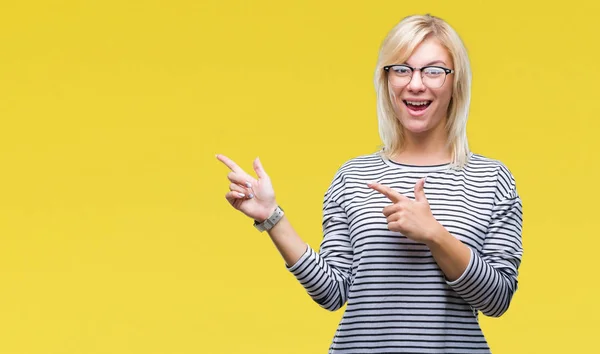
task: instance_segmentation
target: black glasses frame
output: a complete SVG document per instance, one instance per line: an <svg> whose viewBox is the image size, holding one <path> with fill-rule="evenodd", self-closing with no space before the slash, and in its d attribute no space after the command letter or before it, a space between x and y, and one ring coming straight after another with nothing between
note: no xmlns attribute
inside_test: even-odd
<svg viewBox="0 0 600 354"><path fill-rule="evenodd" d="M425 66L420 68L412 67L408 65L404 64L395 64L393 65L388 65L383 67L384 70L388 75L389 73L390 68L395 67L403 67L412 70L412 74L409 81L408 81L406 85L408 85L412 80L415 71L420 71L421 76L420 74L422 80L424 80L423 70L429 68L434 68L443 70L445 74L443 83L438 87L431 87L434 88L438 88L443 86L447 78L448 74L450 74L456 72L452 69L450 69L440 66L433 65Z"/></svg>
<svg viewBox="0 0 600 354"><path fill-rule="evenodd" d="M447 75L455 72L454 70L450 69L440 66L434 66L436 65L430 66L425 66L420 68L414 67L404 64L396 64L392 65L388 65L383 67L383 69L387 72L389 72L390 68L397 66L405 67L410 69L414 72L415 71L420 71L422 76L422 70L428 68L435 68L442 69L445 73L447 77Z"/></svg>

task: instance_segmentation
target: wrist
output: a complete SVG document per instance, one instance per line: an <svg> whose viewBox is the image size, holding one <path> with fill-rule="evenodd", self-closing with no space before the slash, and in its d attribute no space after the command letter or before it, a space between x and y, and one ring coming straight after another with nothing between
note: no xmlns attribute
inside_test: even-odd
<svg viewBox="0 0 600 354"><path fill-rule="evenodd" d="M278 206L278 205L275 201L275 203L265 208L263 213L261 213L258 217L254 219L257 223L262 223L268 219L274 213Z"/></svg>
<svg viewBox="0 0 600 354"><path fill-rule="evenodd" d="M438 222L436 222L436 227L433 228L425 243L430 249L439 247L443 242L445 238L449 235L448 231Z"/></svg>
<svg viewBox="0 0 600 354"><path fill-rule="evenodd" d="M271 229L280 222L284 215L283 209L282 209L278 206L276 206L274 211L271 213L269 217L262 222L255 220L254 225L260 232L272 230Z"/></svg>

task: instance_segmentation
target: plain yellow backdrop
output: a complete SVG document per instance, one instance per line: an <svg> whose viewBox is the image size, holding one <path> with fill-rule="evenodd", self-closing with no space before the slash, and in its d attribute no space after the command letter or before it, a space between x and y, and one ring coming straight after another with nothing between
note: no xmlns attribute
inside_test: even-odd
<svg viewBox="0 0 600 354"><path fill-rule="evenodd" d="M225 200L227 169L214 158L216 153L226 154L250 171L252 160L258 155L273 181L279 201L302 238L317 249L321 238L321 201L337 167L350 158L375 151L379 145L372 78L379 45L385 35L404 15L430 13L446 19L460 33L469 51L474 75L468 132L472 151L504 162L514 174L524 205L524 253L519 288L507 313L499 319L480 318L493 353L598 353L599 283L598 182L600 57L597 32L598 2L575 0L556 7L547 2L507 1L491 3L480 1L219 1L215 0L127 1L2 1L0 14L0 354L183 353L326 353L342 312L326 312L311 300L287 269L266 235L255 231L250 220L232 209Z"/></svg>

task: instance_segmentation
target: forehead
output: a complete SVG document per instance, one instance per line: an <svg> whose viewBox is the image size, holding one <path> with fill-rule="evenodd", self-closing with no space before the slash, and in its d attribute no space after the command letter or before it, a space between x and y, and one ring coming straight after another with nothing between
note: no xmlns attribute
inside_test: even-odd
<svg viewBox="0 0 600 354"><path fill-rule="evenodd" d="M406 61L406 63L412 66L421 66L429 64L436 61L443 61L446 65L450 66L453 64L451 55L438 39L434 38L428 38L419 44Z"/></svg>

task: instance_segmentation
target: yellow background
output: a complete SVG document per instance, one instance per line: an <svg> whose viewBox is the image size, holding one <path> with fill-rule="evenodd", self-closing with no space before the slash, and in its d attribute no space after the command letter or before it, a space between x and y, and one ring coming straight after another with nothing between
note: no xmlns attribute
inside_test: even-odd
<svg viewBox="0 0 600 354"><path fill-rule="evenodd" d="M474 74L472 104L468 130L472 151L503 161L513 171L524 205L524 254L519 287L509 311L499 319L480 318L494 353L590 353L598 350L600 284L598 273L598 183L600 58L597 31L599 2L576 0L556 6L544 2L506 1L490 4L480 1L252 1L90 1L3 1L0 7L0 354L99 353L326 353L342 312L329 313L313 302L287 270L266 234L257 233L249 220L225 202L227 169L214 158L216 153L226 154L250 171L252 159L259 155L275 186L279 201L300 235L317 250L321 237L321 199L337 168L347 159L374 151L379 144L372 79L379 44L387 32L405 15L431 12L453 24L468 46Z"/></svg>

